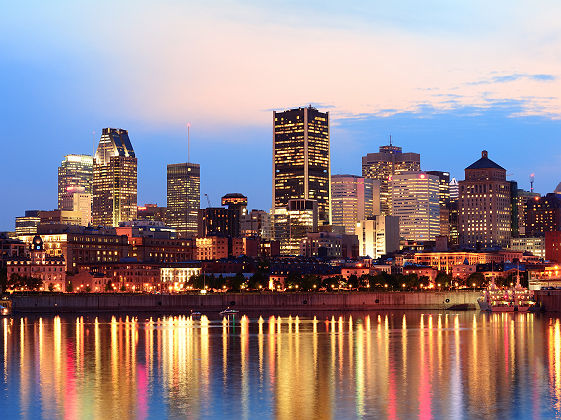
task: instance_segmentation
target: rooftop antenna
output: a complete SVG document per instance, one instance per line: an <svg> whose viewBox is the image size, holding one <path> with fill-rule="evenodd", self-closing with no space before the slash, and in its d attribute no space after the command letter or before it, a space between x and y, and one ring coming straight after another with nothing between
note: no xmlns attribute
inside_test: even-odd
<svg viewBox="0 0 561 420"><path fill-rule="evenodd" d="M535 192L534 191L534 187L533 187L535 176L535 174L533 173L531 173L529 178L531 187L530 190L531 193Z"/></svg>
<svg viewBox="0 0 561 420"><path fill-rule="evenodd" d="M392 137L390 133L389 137L389 141L391 147L392 145Z"/></svg>
<svg viewBox="0 0 561 420"><path fill-rule="evenodd" d="M190 124L191 126L190 122L187 123L188 145L188 163L190 163Z"/></svg>

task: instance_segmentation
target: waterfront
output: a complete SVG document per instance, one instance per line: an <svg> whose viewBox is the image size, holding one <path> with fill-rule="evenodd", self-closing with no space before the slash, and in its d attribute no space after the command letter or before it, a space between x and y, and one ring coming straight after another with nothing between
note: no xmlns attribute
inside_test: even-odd
<svg viewBox="0 0 561 420"><path fill-rule="evenodd" d="M391 311L355 313L321 313L281 314L250 314L225 323L216 314L194 321L184 316L135 315L35 316L4 318L0 320L0 408L4 418L225 418L506 418L549 418L561 416L561 325L558 317L540 314L485 314L473 311L456 313L446 312Z"/></svg>

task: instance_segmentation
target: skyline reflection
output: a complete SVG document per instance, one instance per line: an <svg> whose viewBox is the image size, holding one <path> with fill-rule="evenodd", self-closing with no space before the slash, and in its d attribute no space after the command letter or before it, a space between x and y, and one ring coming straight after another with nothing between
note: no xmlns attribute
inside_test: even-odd
<svg viewBox="0 0 561 420"><path fill-rule="evenodd" d="M561 326L559 318L536 314L428 313L410 311L342 314L244 316L210 320L204 315L198 321L186 316L72 316L4 318L0 324L2 386L0 390L0 400L6 414L25 418L220 418L227 415L236 418L418 418L503 417L516 418L561 416Z"/></svg>

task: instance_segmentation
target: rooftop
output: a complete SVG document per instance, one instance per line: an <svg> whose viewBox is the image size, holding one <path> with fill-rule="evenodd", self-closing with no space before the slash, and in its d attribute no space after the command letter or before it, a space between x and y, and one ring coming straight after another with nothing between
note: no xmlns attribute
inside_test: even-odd
<svg viewBox="0 0 561 420"><path fill-rule="evenodd" d="M488 153L485 149L482 152L482 157L478 160L466 168L466 170L473 169L499 169L504 171L505 169L493 161L488 158Z"/></svg>

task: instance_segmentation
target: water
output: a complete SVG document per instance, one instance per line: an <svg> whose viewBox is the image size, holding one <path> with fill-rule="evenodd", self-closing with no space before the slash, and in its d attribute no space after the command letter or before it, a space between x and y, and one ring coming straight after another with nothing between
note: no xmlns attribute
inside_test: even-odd
<svg viewBox="0 0 561 420"><path fill-rule="evenodd" d="M193 321L183 316L109 316L17 317L0 319L0 418L128 419L164 418L303 419L389 418L393 419L552 418L561 416L561 327L559 319L548 315L416 312L408 311L347 314L315 314L279 317L252 315L225 322L217 318Z"/></svg>

